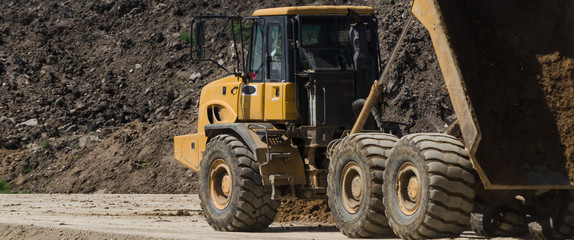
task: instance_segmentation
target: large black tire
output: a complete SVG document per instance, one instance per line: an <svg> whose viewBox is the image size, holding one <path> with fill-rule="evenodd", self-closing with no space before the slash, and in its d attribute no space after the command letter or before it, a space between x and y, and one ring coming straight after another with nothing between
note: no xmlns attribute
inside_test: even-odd
<svg viewBox="0 0 574 240"><path fill-rule="evenodd" d="M404 137L396 143L390 154L386 167L384 177L384 201L386 215L395 234L404 239L421 239L457 237L467 227L473 207L475 178L472 166L468 159L468 155L462 144L453 137L442 134L412 134Z"/></svg>
<svg viewBox="0 0 574 240"><path fill-rule="evenodd" d="M484 211L484 213L472 213L470 223L471 229L478 234L488 238L499 237L522 237L528 234L528 227L525 218L525 214L514 206L497 206L493 207L487 207Z"/></svg>
<svg viewBox="0 0 574 240"><path fill-rule="evenodd" d="M199 176L201 208L208 223L217 231L259 231L265 229L272 223L277 211L280 202L271 200L271 188L262 185L262 179L259 173L258 163L255 162L252 152L240 141L236 137L224 134L215 137L206 146L200 166Z"/></svg>
<svg viewBox="0 0 574 240"><path fill-rule="evenodd" d="M384 166L389 152L398 139L394 135L379 133L367 134L363 133L348 136L341 141L334 152L330 162L328 178L328 201L334 221L341 232L345 235L352 238L365 237L373 237L387 235L392 233L384 213L384 208L381 201L383 197L382 190Z"/></svg>
<svg viewBox="0 0 574 240"><path fill-rule="evenodd" d="M544 218L537 222L533 222L528 225L530 233L537 239L541 240L564 239L574 239L574 191L570 190L555 191L558 202L549 214Z"/></svg>

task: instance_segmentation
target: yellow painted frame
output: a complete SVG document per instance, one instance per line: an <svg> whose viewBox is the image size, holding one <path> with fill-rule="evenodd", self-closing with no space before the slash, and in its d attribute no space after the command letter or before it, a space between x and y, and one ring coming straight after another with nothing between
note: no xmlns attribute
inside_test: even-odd
<svg viewBox="0 0 574 240"><path fill-rule="evenodd" d="M267 16L290 15L329 15L334 14L343 15L348 13L348 8L360 14L374 14L375 12L373 8L368 6L300 6L298 7L286 7L274 8L262 9L256 10L253 14L253 16Z"/></svg>

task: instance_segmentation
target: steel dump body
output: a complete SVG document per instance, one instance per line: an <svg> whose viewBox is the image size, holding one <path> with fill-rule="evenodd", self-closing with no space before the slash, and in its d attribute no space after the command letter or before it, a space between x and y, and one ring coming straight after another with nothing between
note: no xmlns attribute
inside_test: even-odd
<svg viewBox="0 0 574 240"><path fill-rule="evenodd" d="M473 165L487 189L547 189L574 188L572 169L574 158L574 15L574 2L538 0L534 1L506 1L488 0L475 1L439 0L415 0L411 11L429 31L459 123L465 145L470 154Z"/></svg>

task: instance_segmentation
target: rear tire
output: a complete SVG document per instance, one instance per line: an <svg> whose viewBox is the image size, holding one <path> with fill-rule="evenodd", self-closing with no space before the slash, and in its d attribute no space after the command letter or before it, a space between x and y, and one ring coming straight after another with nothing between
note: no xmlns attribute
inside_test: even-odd
<svg viewBox="0 0 574 240"><path fill-rule="evenodd" d="M496 207L487 207L483 213L472 213L470 223L471 228L478 234L488 238L499 237L522 237L529 233L525 218L525 215L519 210L509 206L498 206Z"/></svg>
<svg viewBox="0 0 574 240"><path fill-rule="evenodd" d="M255 162L252 152L240 141L236 137L224 134L214 137L207 145L200 164L199 176L201 208L208 223L217 231L259 231L265 229L272 223L277 211L280 202L271 200L271 188L262 185L262 179L259 173L258 163Z"/></svg>
<svg viewBox="0 0 574 240"><path fill-rule="evenodd" d="M462 144L453 137L442 134L411 134L400 139L392 150L387 163L384 176L384 201L386 215L395 234L404 239L424 239L457 237L467 227L473 207L475 177L472 173L472 166L468 159L468 155Z"/></svg>
<svg viewBox="0 0 574 240"><path fill-rule="evenodd" d="M359 238L374 237L392 234L384 213L384 208L381 201L383 197L382 188L385 164L389 152L398 139L394 135L380 133L372 134L361 133L348 136L342 140L334 152L330 162L328 178L328 201L334 221L341 232L345 235L352 238Z"/></svg>
<svg viewBox="0 0 574 240"><path fill-rule="evenodd" d="M558 201L555 208L544 218L537 222L533 222L528 225L530 233L537 239L541 240L562 239L574 239L574 191L570 190L555 191Z"/></svg>

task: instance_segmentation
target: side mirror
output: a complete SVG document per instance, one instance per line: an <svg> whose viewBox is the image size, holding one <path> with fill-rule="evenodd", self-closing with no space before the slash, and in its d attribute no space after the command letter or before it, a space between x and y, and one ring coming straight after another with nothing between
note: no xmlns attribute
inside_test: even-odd
<svg viewBox="0 0 574 240"><path fill-rule="evenodd" d="M205 21L199 21L196 23L195 36L195 40L198 47L197 50L197 55L199 59L203 59L205 56L205 46L204 48L205 40Z"/></svg>

